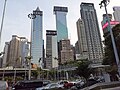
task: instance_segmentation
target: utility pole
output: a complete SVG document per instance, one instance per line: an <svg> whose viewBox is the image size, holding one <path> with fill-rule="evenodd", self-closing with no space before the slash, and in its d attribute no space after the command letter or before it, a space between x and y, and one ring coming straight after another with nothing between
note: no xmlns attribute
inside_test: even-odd
<svg viewBox="0 0 120 90"><path fill-rule="evenodd" d="M26 61L27 59L29 63L29 68L28 79L31 80L31 62L32 56L25 57Z"/></svg>
<svg viewBox="0 0 120 90"><path fill-rule="evenodd" d="M107 10L107 5L108 5L110 1L108 0L102 0L100 4L99 4L101 9L101 6L102 8L104 4L107 20L108 22L108 29L110 32L110 34L112 42L114 53L116 61L117 66L118 68L118 72L120 76L120 63L118 53L116 46L115 41L111 27L110 22L110 21Z"/></svg>
<svg viewBox="0 0 120 90"><path fill-rule="evenodd" d="M0 45L1 43L1 37L3 26L4 19L6 7L6 4L7 0L5 0L4 5L3 11L1 24L0 33Z"/></svg>
<svg viewBox="0 0 120 90"><path fill-rule="evenodd" d="M33 19L37 18L36 17L36 15L32 13L30 13L29 15L28 13L28 18L32 19L31 20L31 36L30 49L30 56L27 57L27 58L29 61L29 81L31 78L31 58L32 60L31 51L32 39L32 32L33 28L32 30L33 26Z"/></svg>

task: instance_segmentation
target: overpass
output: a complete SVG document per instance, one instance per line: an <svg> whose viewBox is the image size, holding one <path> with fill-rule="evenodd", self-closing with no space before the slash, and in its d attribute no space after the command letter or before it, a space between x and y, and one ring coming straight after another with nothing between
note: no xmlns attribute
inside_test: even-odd
<svg viewBox="0 0 120 90"><path fill-rule="evenodd" d="M15 68L11 67L7 67L5 68L0 68L0 78L2 78L4 76L14 76L14 73L16 73L16 76L24 76L26 71L27 74L29 70L29 68ZM35 70L37 69L31 69L31 71Z"/></svg>

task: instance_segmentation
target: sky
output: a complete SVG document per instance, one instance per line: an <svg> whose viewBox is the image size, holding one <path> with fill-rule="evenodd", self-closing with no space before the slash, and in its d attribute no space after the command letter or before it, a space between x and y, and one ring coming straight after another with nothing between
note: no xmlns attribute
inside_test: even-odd
<svg viewBox="0 0 120 90"><path fill-rule="evenodd" d="M53 12L53 7L56 6L61 6L68 7L67 20L68 34L70 41L71 39L71 44L73 44L74 45L78 39L77 37L77 33L76 24L77 21L80 17L80 6L81 2L94 3L97 14L99 24L101 35L102 41L103 39L103 33L101 27L102 16L105 12L104 7L100 9L99 2L100 4L101 0L7 0L6 10L5 15L2 32L1 41L0 50L2 51L4 47L5 43L5 42L9 42L12 38L12 35L17 35L21 37L25 37L29 39L27 40L30 40L30 35L31 31L30 20L28 17L28 14L32 13L38 6L42 12L43 10L43 37L46 42L46 30L56 30L56 27L55 16ZM107 5L108 13L112 14L113 12L112 6L120 6L120 0L110 0L110 2L108 6ZM6 0L0 0L0 24L1 24L3 9L4 1Z"/></svg>

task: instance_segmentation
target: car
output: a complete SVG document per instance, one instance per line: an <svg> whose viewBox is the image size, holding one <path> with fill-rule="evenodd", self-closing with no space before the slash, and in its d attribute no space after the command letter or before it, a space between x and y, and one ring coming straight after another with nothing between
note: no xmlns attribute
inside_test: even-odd
<svg viewBox="0 0 120 90"><path fill-rule="evenodd" d="M11 87L13 88L11 89L16 90L35 90L36 88L44 86L44 84L47 85L47 82L44 83L44 81L38 80L22 80L24 81L19 81Z"/></svg>
<svg viewBox="0 0 120 90"><path fill-rule="evenodd" d="M77 80L75 85L78 89L82 88L85 83L85 81L81 80Z"/></svg>
<svg viewBox="0 0 120 90"><path fill-rule="evenodd" d="M7 81L0 81L0 90L9 90L8 84Z"/></svg>
<svg viewBox="0 0 120 90"><path fill-rule="evenodd" d="M70 82L66 83L64 83L64 88L70 88L74 86L74 83Z"/></svg>
<svg viewBox="0 0 120 90"><path fill-rule="evenodd" d="M100 82L94 79L88 79L86 83L84 83L83 87L85 87L93 85L97 83L98 83Z"/></svg>
<svg viewBox="0 0 120 90"><path fill-rule="evenodd" d="M61 80L57 82L62 88L64 88L64 84L70 82L66 80Z"/></svg>
<svg viewBox="0 0 120 90"><path fill-rule="evenodd" d="M35 89L38 90L45 90L54 89L58 89L62 88L59 84L55 83L51 83L43 87L37 88Z"/></svg>

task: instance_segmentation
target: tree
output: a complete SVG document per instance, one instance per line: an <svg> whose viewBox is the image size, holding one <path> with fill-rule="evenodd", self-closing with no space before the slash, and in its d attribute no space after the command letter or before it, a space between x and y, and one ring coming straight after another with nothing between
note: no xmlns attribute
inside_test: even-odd
<svg viewBox="0 0 120 90"><path fill-rule="evenodd" d="M104 65L108 64L111 65L115 65L116 63L116 62L113 49L112 43L110 35L109 31L108 33L107 31L104 35L105 39L104 43L105 41L104 45L105 43L105 54L103 62ZM120 24L119 24L114 27L112 29L115 41L118 53L119 57L120 55Z"/></svg>
<svg viewBox="0 0 120 90"><path fill-rule="evenodd" d="M90 67L89 69L90 61L86 60L80 60L82 61L78 63L78 68L76 69L76 73L80 76L85 78L87 80L90 75L93 71Z"/></svg>
<svg viewBox="0 0 120 90"><path fill-rule="evenodd" d="M105 53L103 61L103 65L110 65L111 66L108 71L108 74L109 72L112 76L113 78L117 73L117 68L116 70L117 66L116 68L117 64L116 66L116 61L114 53L111 39L110 32L106 32L104 35L105 38L104 43L105 46L104 50L105 48ZM116 25L116 26L112 28L113 34L115 41L116 46L118 53L119 59L120 57L120 24Z"/></svg>

